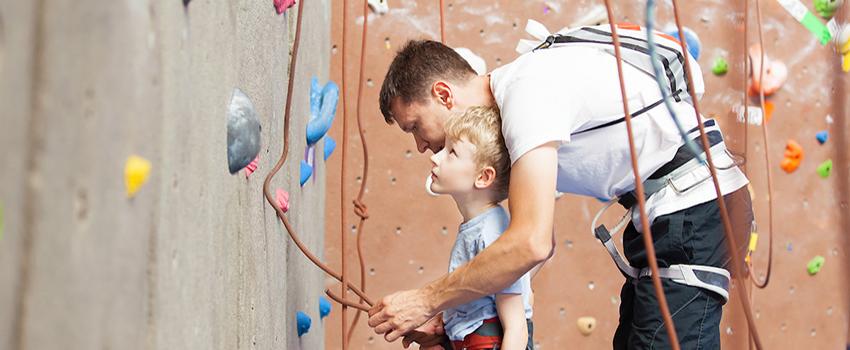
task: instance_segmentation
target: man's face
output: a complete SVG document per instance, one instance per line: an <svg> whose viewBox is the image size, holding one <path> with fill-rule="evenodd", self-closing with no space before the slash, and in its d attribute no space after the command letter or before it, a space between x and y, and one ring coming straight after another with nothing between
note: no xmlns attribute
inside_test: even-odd
<svg viewBox="0 0 850 350"><path fill-rule="evenodd" d="M412 134L416 143L417 149L420 153L424 153L427 149L436 154L444 147L445 139L444 123L450 115L450 111L446 106L436 103L431 99L421 102L414 102L407 104L397 98L392 104L393 119L402 131Z"/></svg>

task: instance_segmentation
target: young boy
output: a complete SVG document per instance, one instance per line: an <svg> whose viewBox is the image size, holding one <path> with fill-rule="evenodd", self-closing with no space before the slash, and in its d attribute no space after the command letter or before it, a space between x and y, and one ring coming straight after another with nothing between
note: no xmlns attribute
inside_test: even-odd
<svg viewBox="0 0 850 350"><path fill-rule="evenodd" d="M490 107L472 107L463 114L452 117L446 124L446 140L444 149L432 156L431 192L452 195L463 218L451 255L449 272L471 260L499 237L509 224L509 215L499 203L507 198L510 168L510 159L500 130L501 124L498 110ZM494 295L489 295L443 312L444 331L455 349L479 350L484 349L505 349L510 350L533 349L531 316L532 318L530 275L537 271L532 270L507 288Z"/></svg>

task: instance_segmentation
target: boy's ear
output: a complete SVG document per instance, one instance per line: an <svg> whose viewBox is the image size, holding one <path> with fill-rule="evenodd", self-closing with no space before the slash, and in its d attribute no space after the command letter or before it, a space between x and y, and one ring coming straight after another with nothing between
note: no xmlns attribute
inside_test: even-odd
<svg viewBox="0 0 850 350"><path fill-rule="evenodd" d="M475 188L480 189L484 189L490 187L495 181L496 177L496 173L495 169L491 166L486 166L480 170L477 178L474 183Z"/></svg>
<svg viewBox="0 0 850 350"><path fill-rule="evenodd" d="M453 93L450 86L446 82L442 81L436 81L432 86L432 94L438 99L438 103L442 105L446 106L447 109L451 109L454 105Z"/></svg>

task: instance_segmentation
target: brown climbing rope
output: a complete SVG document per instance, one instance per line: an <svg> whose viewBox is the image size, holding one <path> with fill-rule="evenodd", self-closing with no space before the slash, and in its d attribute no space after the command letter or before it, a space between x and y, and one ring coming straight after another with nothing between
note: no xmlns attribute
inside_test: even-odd
<svg viewBox="0 0 850 350"><path fill-rule="evenodd" d="M654 286L655 294L659 304L665 327L673 349L680 350L678 339L661 282L657 260L655 254L650 224L646 212L644 190L639 171L636 151L632 128L627 95L625 88L619 39L610 0L604 0L613 40L615 54L618 73L620 90L622 99L629 144L633 174L635 178L637 198L643 232L642 236L651 272L651 278Z"/></svg>
<svg viewBox="0 0 850 350"><path fill-rule="evenodd" d="M360 271L360 289L365 292L365 264L362 251L362 244L363 228L366 220L369 216L367 206L362 202L367 182L369 161L368 158L368 151L361 116L361 109L362 103L365 63L366 41L368 30L368 0L363 0L363 16L364 20L361 38L361 44L356 111L357 124L363 152L363 168L359 192L357 198L353 201L355 214L360 217L356 233L356 244L357 254ZM350 345L352 335L361 315L360 309L357 309L353 320L348 331L348 335L345 340L346 346ZM341 191L341 202L345 200ZM347 134L347 128L342 131ZM360 298L360 304L364 300ZM345 65L342 68L344 73ZM344 162L342 166L347 166Z"/></svg>
<svg viewBox="0 0 850 350"><path fill-rule="evenodd" d="M773 241L774 234L772 230L773 226L773 197L772 172L769 154L769 137L767 127L767 112L765 108L765 100L763 84L765 70L764 63L766 54L764 45L761 13L760 0L755 0L757 18L758 34L760 45L760 50L759 95L760 106L762 110L762 130L764 145L764 154L766 170L768 193L768 231L769 235L768 260L765 274L765 278L763 282L759 282L755 275L752 265L752 257L749 263L749 270L750 278L754 286L760 289L766 288L769 283L772 269Z"/></svg>
<svg viewBox="0 0 850 350"><path fill-rule="evenodd" d="M301 34L303 7L306 1L301 1L298 5L298 13L296 23L296 31L292 51L292 58L290 62L289 77L287 89L287 96L284 114L284 123L283 148L279 160L266 177L263 186L263 193L270 206L275 210L277 217L281 220L291 239L307 258L314 264L330 276L341 282L343 276L325 264L306 247L293 229L285 214L276 202L270 188L271 181L283 166L288 156L289 151L290 121L292 99L294 87L295 68L297 67L297 60ZM357 287L349 284L345 284L349 289L361 298L370 306L373 302ZM368 310L368 307L349 303L348 306L359 307L364 310Z"/></svg>
<svg viewBox="0 0 850 350"><path fill-rule="evenodd" d="M695 93L692 76L692 72L689 59L685 59L685 69L689 94L692 96L692 100L698 127L700 131L700 139L703 146L717 197L717 201L727 243L727 248L731 257L734 273L740 284L738 290L749 328L751 337L755 344L757 349L762 349L760 338L752 316L752 312L749 301L747 297L743 274L744 272L740 262L735 255L737 246L733 232L731 223L725 201L721 191L711 153L708 138L706 134L699 108L699 103ZM682 40L679 40L682 47L682 52L688 52L683 28L681 24L677 0L672 0L673 9L675 20L679 35Z"/></svg>
<svg viewBox="0 0 850 350"><path fill-rule="evenodd" d="M444 4L444 0L439 0L439 5L440 27L440 33L441 43L445 45L446 44L445 33L445 19L444 9L445 5Z"/></svg>

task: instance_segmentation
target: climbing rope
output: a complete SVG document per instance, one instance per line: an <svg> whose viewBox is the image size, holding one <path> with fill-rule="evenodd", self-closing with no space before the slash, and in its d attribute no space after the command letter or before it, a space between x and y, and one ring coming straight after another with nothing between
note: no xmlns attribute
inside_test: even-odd
<svg viewBox="0 0 850 350"><path fill-rule="evenodd" d="M625 88L619 39L610 0L604 0L613 41L619 80L620 91L622 99L629 144L633 174L635 178L637 199L643 232L642 236L651 272L651 277L665 327L673 349L679 350L680 348L672 319L660 279L659 270L653 243L650 224L646 213L644 189L638 169L637 156L631 121L631 115L629 111L627 94Z"/></svg>
<svg viewBox="0 0 850 350"><path fill-rule="evenodd" d="M744 272L742 265L735 255L737 246L727 208L720 187L711 153L708 151L710 147L708 138L702 121L702 117L699 110L699 101L694 97L692 100L696 118L700 133L700 137L709 167L717 198L718 207L719 207L728 249L731 259L735 276L741 286L738 290L752 339L757 349L762 349L762 347L758 331L755 325L749 301L747 297L743 274ZM687 51L687 46L678 8L678 0L672 0L674 16L679 35L683 53ZM691 96L696 96L693 84L692 73L690 65L690 60L685 60L685 68L688 90Z"/></svg>
<svg viewBox="0 0 850 350"><path fill-rule="evenodd" d="M270 206L275 210L277 217L281 220L291 239L308 259L327 274L341 282L343 276L325 264L305 246L293 228L282 210L278 205L270 189L271 182L287 160L289 149L290 125L291 108L294 85L295 69L297 66L297 61L301 34L303 7L306 5L304 0L298 6L298 11L296 23L296 31L292 51L292 57L290 63L289 76L287 90L287 97L284 112L283 148L279 160L266 177L263 184L263 193ZM344 285L371 306L372 302L358 287L345 283ZM368 310L368 307L357 304L348 303L348 306L356 307L362 310Z"/></svg>
<svg viewBox="0 0 850 350"><path fill-rule="evenodd" d="M750 278L754 286L760 289L766 288L770 280L772 268L773 239L774 235L772 230L773 226L773 197L772 172L769 154L769 137L767 127L767 111L765 107L765 100L763 84L765 70L764 63L766 54L764 45L762 23L762 15L760 5L760 0L755 0L757 18L758 34L761 52L760 57L759 88L759 100L762 111L762 130L764 145L764 155L766 170L768 193L768 232L769 236L768 259L764 282L759 282L755 275L752 265L752 259L749 260L749 270ZM745 124L745 128L748 128L748 124ZM747 94L745 89L745 95Z"/></svg>
<svg viewBox="0 0 850 350"><path fill-rule="evenodd" d="M363 167L359 192L357 198L353 201L355 214L360 217L356 232L356 247L358 260L360 271L360 289L365 292L365 264L362 251L362 244L363 228L366 220L369 216L367 207L363 200L367 181L369 160L366 140L361 117L361 110L364 87L365 53L366 52L368 27L368 0L363 0L363 16L364 20L361 38L361 45L359 67L358 87L356 105L356 114L358 130L360 137L363 154ZM353 320L348 331L348 336L345 338L346 348L350 343L353 331L357 324L361 315L362 310L357 309ZM341 202L344 202L344 192L341 190ZM342 69L344 77L345 64L343 65ZM347 128L344 128L343 133L347 133ZM363 298L360 298L359 304L363 302ZM347 165L343 162L343 168ZM345 250L341 253L345 256ZM345 94L345 90L341 93Z"/></svg>

